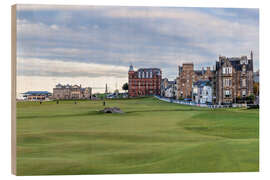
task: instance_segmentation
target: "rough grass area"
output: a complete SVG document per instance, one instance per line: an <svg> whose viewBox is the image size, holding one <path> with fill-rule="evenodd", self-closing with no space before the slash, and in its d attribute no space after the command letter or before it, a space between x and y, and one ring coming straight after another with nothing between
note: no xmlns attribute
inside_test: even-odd
<svg viewBox="0 0 270 180"><path fill-rule="evenodd" d="M98 111L104 108L101 101L77 101L77 105L72 101L48 102L43 103L35 102L17 102L17 175L41 175L48 174L52 175L63 174L143 173L211 172L259 171L259 110L231 109L218 109L214 110L167 103L153 98L141 98L139 99L117 100L107 100L107 107L119 107L126 113L122 114L103 114Z"/></svg>

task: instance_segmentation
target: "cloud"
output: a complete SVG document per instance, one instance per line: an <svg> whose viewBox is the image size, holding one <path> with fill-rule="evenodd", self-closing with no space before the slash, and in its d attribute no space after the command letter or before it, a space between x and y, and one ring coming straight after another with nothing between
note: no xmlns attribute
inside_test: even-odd
<svg viewBox="0 0 270 180"><path fill-rule="evenodd" d="M17 70L18 76L38 76L61 77L89 77L93 78L98 77L108 77L125 78L127 75L128 71L128 67L110 65L90 64L89 63L67 62L56 60L34 59L29 59L19 58L17 61L17 65L18 69Z"/></svg>
<svg viewBox="0 0 270 180"><path fill-rule="evenodd" d="M100 6L27 6L23 5L18 8L19 10L17 22L18 26L18 58L29 59L22 62L25 63L36 59L50 61L58 61L70 63L99 64L100 65L126 67L131 63L135 64L138 67L158 67L164 69L164 76L174 76L177 72L177 66L183 62L191 61L199 67L203 64L212 66L218 58L219 54L227 56L235 56L248 55L250 50L254 50L255 60L255 67L258 68L259 54L259 35L258 18L256 14L259 10L235 9L205 8L164 8L142 7L122 7ZM51 74L58 76L64 76L61 72L45 72L45 67L42 72L46 75ZM96 75L89 72L76 72L77 75L83 76ZM34 15L29 16L29 12L34 13ZM31 75L30 70L27 74Z"/></svg>
<svg viewBox="0 0 270 180"><path fill-rule="evenodd" d="M107 6L96 6L78 5L61 5L53 4L55 5L50 5L42 4L44 5L32 4L18 4L17 6L17 10L22 11L53 11L51 10L62 11L64 10L69 11L78 11L87 10L91 10L95 9L100 10L104 9Z"/></svg>

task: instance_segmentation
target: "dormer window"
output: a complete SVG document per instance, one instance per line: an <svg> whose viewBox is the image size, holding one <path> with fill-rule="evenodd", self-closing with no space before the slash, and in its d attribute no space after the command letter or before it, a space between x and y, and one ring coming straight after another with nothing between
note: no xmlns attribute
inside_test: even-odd
<svg viewBox="0 0 270 180"><path fill-rule="evenodd" d="M241 66L243 64L248 64L248 60L246 58L245 60L241 60L240 62Z"/></svg>

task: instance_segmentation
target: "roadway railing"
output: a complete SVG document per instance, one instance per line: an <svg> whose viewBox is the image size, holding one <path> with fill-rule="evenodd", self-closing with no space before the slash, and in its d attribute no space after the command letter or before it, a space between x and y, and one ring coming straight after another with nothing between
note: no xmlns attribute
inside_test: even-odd
<svg viewBox="0 0 270 180"><path fill-rule="evenodd" d="M178 104L185 105L200 107L211 108L222 108L239 107L248 107L244 104L239 104L235 105L233 104L232 106L228 105L215 105L201 104L190 101L186 101L173 99L168 98L155 95L156 98L158 99L166 102Z"/></svg>

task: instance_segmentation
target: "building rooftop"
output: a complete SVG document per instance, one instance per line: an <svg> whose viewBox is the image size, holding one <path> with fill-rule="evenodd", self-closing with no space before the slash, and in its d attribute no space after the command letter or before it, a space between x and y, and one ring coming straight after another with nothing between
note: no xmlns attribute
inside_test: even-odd
<svg viewBox="0 0 270 180"><path fill-rule="evenodd" d="M24 93L21 94L30 95L47 95L52 94L50 92L46 91L28 91Z"/></svg>
<svg viewBox="0 0 270 180"><path fill-rule="evenodd" d="M156 70L161 71L161 69L157 68L139 68L138 71L145 71L143 70L147 71L152 70Z"/></svg>
<svg viewBox="0 0 270 180"><path fill-rule="evenodd" d="M251 62L252 59L248 59L247 56L235 57L230 57L220 56L219 62L218 60L216 63L216 69L218 69L227 61L225 60L229 61L232 66L238 71L242 70L243 65L246 65L246 69L248 70L252 70L253 68L253 66Z"/></svg>
<svg viewBox="0 0 270 180"><path fill-rule="evenodd" d="M194 85L201 86L211 86L211 81L207 80L200 80L196 82L195 81Z"/></svg>

